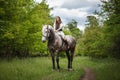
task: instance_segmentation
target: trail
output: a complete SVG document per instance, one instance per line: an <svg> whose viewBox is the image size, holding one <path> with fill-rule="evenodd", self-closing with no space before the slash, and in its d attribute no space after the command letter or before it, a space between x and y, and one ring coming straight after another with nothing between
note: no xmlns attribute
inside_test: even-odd
<svg viewBox="0 0 120 80"><path fill-rule="evenodd" d="M90 70L92 69L86 67L85 69L84 67L85 74L83 78L79 80L95 80L95 75L93 71L94 70Z"/></svg>

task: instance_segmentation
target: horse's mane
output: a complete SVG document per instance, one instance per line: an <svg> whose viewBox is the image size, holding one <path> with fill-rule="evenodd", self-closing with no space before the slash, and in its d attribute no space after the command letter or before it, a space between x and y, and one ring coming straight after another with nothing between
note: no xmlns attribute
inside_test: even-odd
<svg viewBox="0 0 120 80"><path fill-rule="evenodd" d="M50 25L44 25L43 28L46 28L47 27L50 31L49 41L51 42L53 40L57 37L58 37L58 35L54 30L54 28Z"/></svg>
<svg viewBox="0 0 120 80"><path fill-rule="evenodd" d="M51 38L49 39L54 39L55 38L55 34L54 29L51 25L46 25L50 31L51 35L50 36Z"/></svg>
<svg viewBox="0 0 120 80"><path fill-rule="evenodd" d="M49 27L47 28L52 29L54 28L50 25L43 25L43 28Z"/></svg>

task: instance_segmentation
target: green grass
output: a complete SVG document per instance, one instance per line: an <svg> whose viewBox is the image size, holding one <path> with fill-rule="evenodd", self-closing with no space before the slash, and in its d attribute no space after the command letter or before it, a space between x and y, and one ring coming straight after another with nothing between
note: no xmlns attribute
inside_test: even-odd
<svg viewBox="0 0 120 80"><path fill-rule="evenodd" d="M94 71L96 78L95 80L120 80L120 60L112 59L110 58L98 60L100 59L97 59L91 60L90 58L86 57L75 57L73 62L73 66L74 70L70 72L67 69L67 58L60 58L60 64L61 70L60 72L56 71L52 71L51 57L38 57L36 58L30 58L20 59L16 58L9 61L5 60L0 60L0 80L79 80L80 77L83 76L84 72L83 69L84 67L88 67L92 69Z"/></svg>

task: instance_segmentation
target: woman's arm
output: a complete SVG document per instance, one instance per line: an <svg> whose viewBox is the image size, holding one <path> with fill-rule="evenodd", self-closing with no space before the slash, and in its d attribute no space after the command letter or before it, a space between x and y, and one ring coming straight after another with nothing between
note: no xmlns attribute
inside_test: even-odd
<svg viewBox="0 0 120 80"><path fill-rule="evenodd" d="M56 23L54 22L53 27L55 32L56 27Z"/></svg>

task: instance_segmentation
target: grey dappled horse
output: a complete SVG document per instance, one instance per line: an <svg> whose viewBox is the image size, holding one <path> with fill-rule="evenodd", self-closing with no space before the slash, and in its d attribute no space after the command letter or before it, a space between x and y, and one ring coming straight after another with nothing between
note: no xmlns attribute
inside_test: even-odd
<svg viewBox="0 0 120 80"><path fill-rule="evenodd" d="M68 59L68 70L72 70L72 64L74 52L75 50L76 42L74 38L75 37L69 36L71 35L66 35L66 39L68 43L66 46L66 44L61 37L61 36L58 35L57 32L55 32L53 28L51 27L53 26L48 25L44 25L42 28L42 40L44 43L47 39L48 41L48 48L52 57L52 59L53 71L55 68L55 51L56 53L56 59L57 65L57 69L60 70L59 61L59 53L63 51L65 51ZM68 47L69 44L69 49Z"/></svg>

